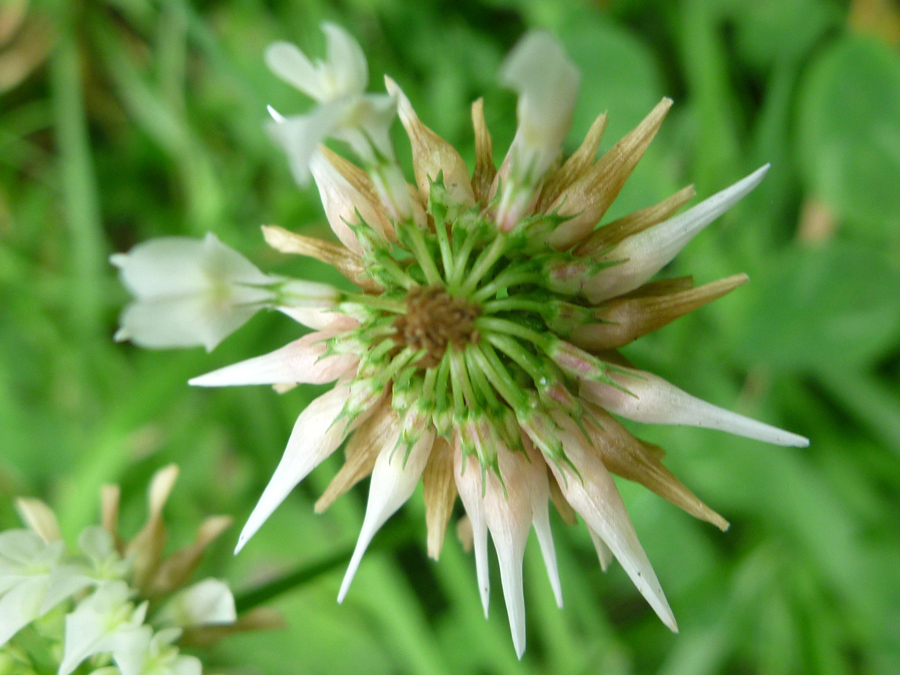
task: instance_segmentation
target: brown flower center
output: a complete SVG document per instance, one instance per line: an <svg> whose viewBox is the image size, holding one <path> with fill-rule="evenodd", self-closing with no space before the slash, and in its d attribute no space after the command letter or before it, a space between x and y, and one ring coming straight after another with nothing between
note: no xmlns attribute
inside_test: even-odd
<svg viewBox="0 0 900 675"><path fill-rule="evenodd" d="M406 345L418 349L424 349L428 352L417 364L423 368L430 368L439 364L449 344L460 350L468 344L477 342L479 338L474 320L481 314L481 308L463 298L453 297L440 286L432 286L427 288L417 287L410 291L407 297L407 313L396 318L394 325L397 330L397 337Z"/></svg>

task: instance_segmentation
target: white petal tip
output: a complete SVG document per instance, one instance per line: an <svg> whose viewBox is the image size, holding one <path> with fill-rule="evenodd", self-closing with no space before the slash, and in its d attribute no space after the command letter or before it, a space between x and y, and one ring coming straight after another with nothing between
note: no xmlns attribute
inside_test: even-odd
<svg viewBox="0 0 900 675"><path fill-rule="evenodd" d="M269 114L276 123L280 124L284 122L285 120L284 116L283 116L270 105L267 105L267 110Z"/></svg>
<svg viewBox="0 0 900 675"><path fill-rule="evenodd" d="M130 340L131 336L125 328L120 328L114 335L113 340L118 343L123 342Z"/></svg>
<svg viewBox="0 0 900 675"><path fill-rule="evenodd" d="M514 646L518 660L521 661L523 657L525 650L525 646L524 639L521 643L514 638Z"/></svg>

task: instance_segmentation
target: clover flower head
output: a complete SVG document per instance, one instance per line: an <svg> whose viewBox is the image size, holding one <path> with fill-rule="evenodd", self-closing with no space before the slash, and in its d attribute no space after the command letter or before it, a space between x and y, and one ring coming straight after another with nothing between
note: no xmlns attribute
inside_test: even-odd
<svg viewBox="0 0 900 675"><path fill-rule="evenodd" d="M487 613L489 593L488 534L496 549L515 649L520 657L526 645L521 561L529 530L534 528L558 604L563 602L549 518L550 501L569 522L577 512L586 523L604 570L614 556L664 623L676 631L674 617L610 474L637 481L697 517L726 530L728 525L663 466L661 450L634 437L613 415L646 423L699 425L782 445L807 445L804 438L709 404L628 363L616 350L731 291L748 280L741 274L695 288L692 278L651 280L691 239L755 187L766 173L767 166L678 215L694 192L688 187L663 202L611 222L601 221L661 125L672 101L664 98L635 129L597 159L606 118L600 115L575 153L557 163L570 120L579 73L547 33L527 34L502 68L502 81L519 92L518 130L507 158L497 170L480 100L472 106L476 159L471 174L457 151L421 121L401 89L388 77L387 90L411 142L415 183L361 160L362 168L320 145L310 160L327 218L341 244L305 237L275 226L263 228L267 242L281 252L310 256L331 264L360 289L340 295L318 322L286 311L315 330L276 351L192 379L195 386L337 382L299 415L282 458L239 537L239 551L298 483L345 442L346 462L315 507L320 512L367 475L371 477L367 509L359 539L338 596L344 600L364 552L377 531L423 481L429 555L437 560L457 495L467 513L463 530L471 533L479 590ZM313 70L306 68L302 88L312 93ZM286 146L292 166L298 160L296 149Z"/></svg>

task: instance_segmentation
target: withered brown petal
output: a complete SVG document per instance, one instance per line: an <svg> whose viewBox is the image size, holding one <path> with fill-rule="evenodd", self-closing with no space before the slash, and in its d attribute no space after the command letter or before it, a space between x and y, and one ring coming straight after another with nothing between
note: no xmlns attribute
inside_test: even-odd
<svg viewBox="0 0 900 675"><path fill-rule="evenodd" d="M607 125L607 116L604 112L596 118L580 146L566 161L560 168L545 179L535 210L539 212L543 211L558 198L561 193L583 176L593 166L601 140Z"/></svg>
<svg viewBox="0 0 900 675"><path fill-rule="evenodd" d="M489 197L493 181L497 172L493 157L492 140L484 119L483 108L483 99L479 98L473 103L471 112L474 131L476 161L472 179L472 186L475 198L478 202L486 202Z"/></svg>
<svg viewBox="0 0 900 675"><path fill-rule="evenodd" d="M700 287L666 294L616 299L599 308L593 313L598 322L577 327L572 330L570 340L580 347L591 350L613 349L626 345L640 337L661 328L671 322L715 300L748 281L746 274L738 274Z"/></svg>
<svg viewBox="0 0 900 675"><path fill-rule="evenodd" d="M315 504L314 509L316 513L322 513L351 488L372 473L378 455L394 433L396 436L397 416L390 407L390 398L384 398L371 416L359 426L347 442L345 453L345 462L329 484L325 491Z"/></svg>
<svg viewBox="0 0 900 675"><path fill-rule="evenodd" d="M636 128L622 139L553 202L551 209L558 208L561 214L574 216L563 223L551 234L550 244L558 250L565 250L580 242L589 235L617 196L659 129L672 103L671 99L664 98Z"/></svg>
<svg viewBox="0 0 900 675"><path fill-rule="evenodd" d="M361 258L356 255L343 245L297 234L280 227L272 225L263 225L262 229L266 242L273 248L283 253L303 255L317 259L335 268L346 278L367 292L379 292L384 289L367 274Z"/></svg>
<svg viewBox="0 0 900 675"><path fill-rule="evenodd" d="M426 514L428 556L437 561L443 545L446 530L457 496L457 490L454 478L453 461L449 445L443 438L437 438L423 474L424 499Z"/></svg>
<svg viewBox="0 0 900 675"><path fill-rule="evenodd" d="M586 403L587 407L603 428L598 430L591 422L586 422L594 447L608 470L624 478L641 484L695 517L711 523L724 531L729 527L728 522L699 499L670 472L662 465L658 447L646 445L632 436L615 418L598 406Z"/></svg>

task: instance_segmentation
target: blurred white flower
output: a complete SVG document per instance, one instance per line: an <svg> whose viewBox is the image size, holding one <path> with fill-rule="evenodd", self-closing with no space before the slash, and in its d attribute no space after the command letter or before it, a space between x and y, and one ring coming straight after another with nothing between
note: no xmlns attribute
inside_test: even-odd
<svg viewBox="0 0 900 675"><path fill-rule="evenodd" d="M122 675L200 675L202 671L202 664L196 657L183 655L173 643L181 637L181 629L163 629L151 637L147 631L142 631L140 648L120 652L116 658L116 663Z"/></svg>
<svg viewBox="0 0 900 675"><path fill-rule="evenodd" d="M136 607L131 601L134 592L127 583L120 581L101 585L91 596L80 602L74 611L66 617L65 636L65 649L58 675L69 675L85 660L94 654L110 653L121 669L120 659L135 659L146 651L152 629L143 625L148 605L147 601ZM123 675L130 675L123 671Z"/></svg>
<svg viewBox="0 0 900 675"><path fill-rule="evenodd" d="M62 541L47 543L35 532L24 530L10 530L0 533L0 646L4 645L23 627L48 612L61 602L92 583L79 570L67 569L59 565L66 550Z"/></svg>
<svg viewBox="0 0 900 675"><path fill-rule="evenodd" d="M217 579L205 579L175 593L154 615L154 621L162 625L169 625L182 628L211 625L231 624L237 620L234 597L228 585Z"/></svg>
<svg viewBox="0 0 900 675"><path fill-rule="evenodd" d="M202 240L183 237L165 237L140 244L126 254L113 254L109 261L119 268L122 282L136 296L136 301L128 306L122 314L116 340L130 340L144 347L153 348L185 347L201 345L210 351L229 335L243 325L259 310L268 307L326 307L333 304L338 295L336 290L324 284L293 281L264 274L237 252L221 243L211 232Z"/></svg>
<svg viewBox="0 0 900 675"><path fill-rule="evenodd" d="M321 28L327 37L327 61L316 60L315 65L297 46L284 42L275 43L266 50L265 60L272 72L319 103L310 113L297 116L283 116L270 109L273 119L268 128L273 137L286 151L295 180L301 185L307 184L310 176L310 167L319 144L329 137L347 142L362 161L372 167L394 163L394 155L388 132L396 113L396 104L392 96L381 94L365 94L368 83L368 69L365 57L358 43L339 26L325 22Z"/></svg>
<svg viewBox="0 0 900 675"><path fill-rule="evenodd" d="M499 74L500 83L519 94L517 109L518 124L517 131L499 175L501 195L497 216L498 225L504 230L511 230L529 207L534 194L534 188L560 154L562 143L570 127L580 78L580 74L556 40L545 31L532 31L523 37L506 58Z"/></svg>

